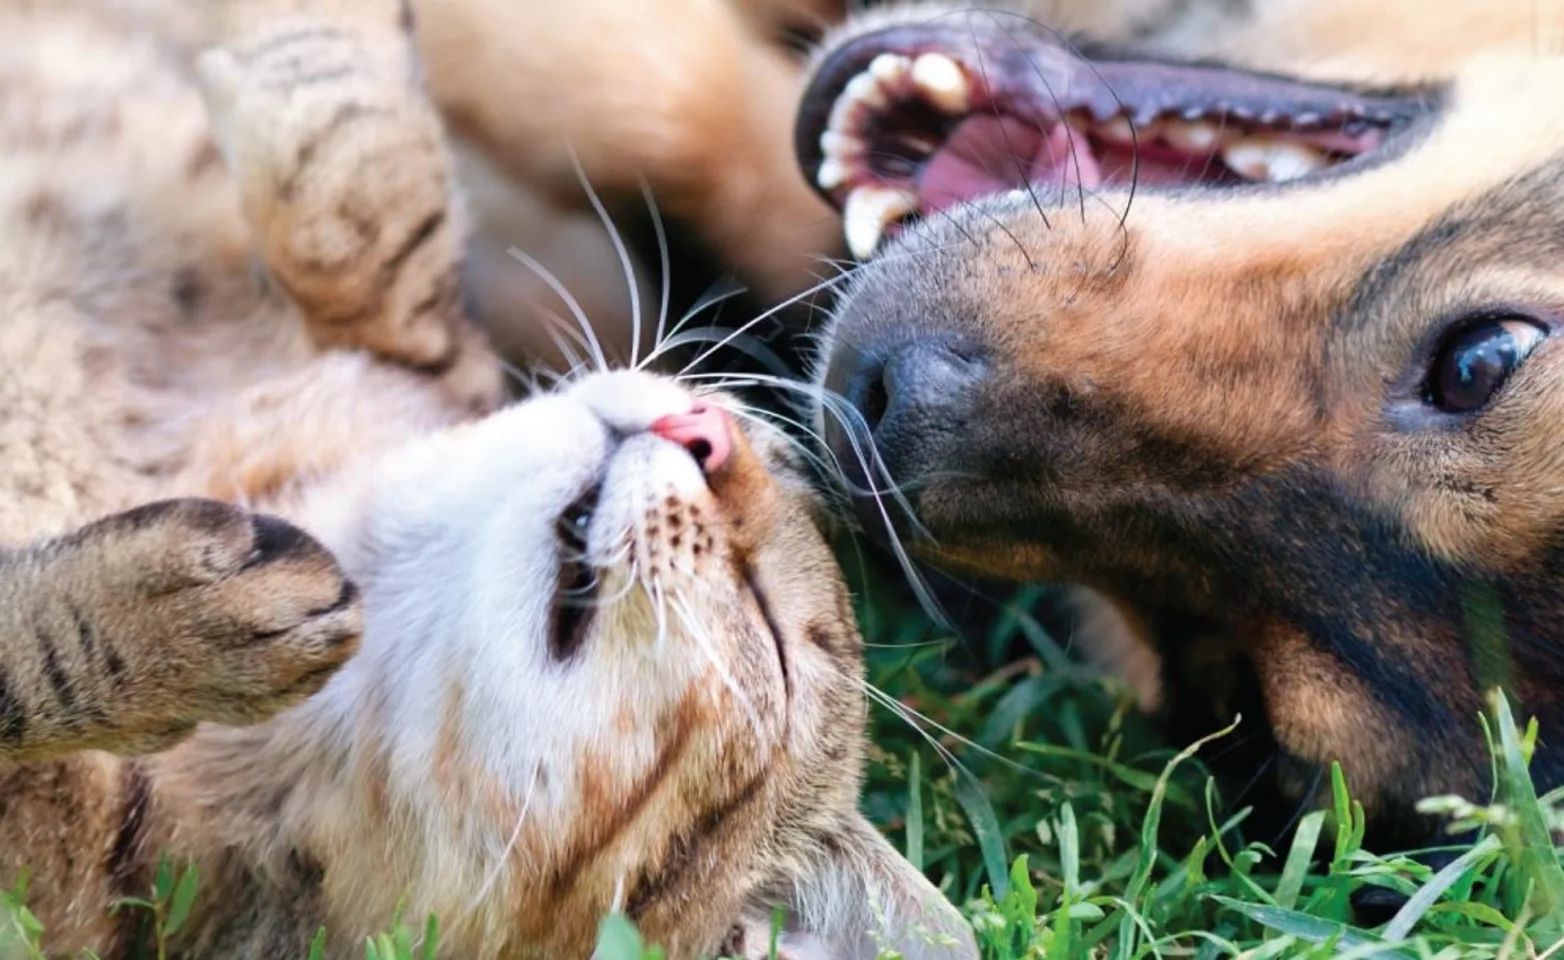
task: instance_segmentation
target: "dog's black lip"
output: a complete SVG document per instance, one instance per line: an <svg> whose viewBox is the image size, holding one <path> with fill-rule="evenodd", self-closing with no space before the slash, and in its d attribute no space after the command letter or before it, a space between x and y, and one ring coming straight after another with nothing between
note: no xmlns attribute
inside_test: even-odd
<svg viewBox="0 0 1564 960"><path fill-rule="evenodd" d="M824 156L819 142L838 94L852 78L863 72L877 55L888 52L910 55L937 50L970 64L979 50L986 85L1000 86L1004 77L1019 77L1024 84L1038 74L1040 57L1071 60L1092 76L1089 83L1071 87L1093 91L1067 106L1086 109L1103 120L1122 109L1134 115L1174 112L1195 108L1226 112L1239 119L1318 114L1326 127L1356 121L1384 130L1387 141L1439 107L1445 95L1442 86L1392 86L1308 81L1268 72L1241 69L1212 60L1157 59L1100 45L1079 47L1020 31L1006 31L984 50L984 37L936 21L887 27L852 38L818 64L801 97L794 130L795 157L812 188L833 205L840 199L817 185L818 168ZM995 95L1021 101L1016 92L999 90Z"/></svg>

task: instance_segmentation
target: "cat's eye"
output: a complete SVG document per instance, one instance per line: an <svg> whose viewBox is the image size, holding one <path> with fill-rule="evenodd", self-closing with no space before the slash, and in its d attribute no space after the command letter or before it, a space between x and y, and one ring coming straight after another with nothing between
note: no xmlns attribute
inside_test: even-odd
<svg viewBox="0 0 1564 960"><path fill-rule="evenodd" d="M561 514L556 525L559 538L562 546L575 551L584 552L588 542L588 532L595 510L600 492L597 487L593 487L569 505Z"/></svg>
<svg viewBox="0 0 1564 960"><path fill-rule="evenodd" d="M1425 400L1445 412L1462 413L1474 411L1488 404L1512 373L1546 335L1545 330L1532 320L1512 317L1485 320L1465 326L1443 344L1435 358L1425 384Z"/></svg>
<svg viewBox="0 0 1564 960"><path fill-rule="evenodd" d="M566 660L580 647L597 606L596 599L599 582L596 567L588 557L589 530L598 502L600 488L595 486L584 493L561 513L555 524L560 549L559 570L551 617L550 650L556 660Z"/></svg>

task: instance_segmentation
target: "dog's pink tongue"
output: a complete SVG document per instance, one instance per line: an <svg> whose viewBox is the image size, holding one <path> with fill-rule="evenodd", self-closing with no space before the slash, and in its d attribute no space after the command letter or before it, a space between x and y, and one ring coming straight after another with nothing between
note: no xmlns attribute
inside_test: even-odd
<svg viewBox="0 0 1564 960"><path fill-rule="evenodd" d="M958 203L1013 190L1031 181L1068 187L1079 184L1089 188L1101 185L1101 170L1084 139L1073 146L1069 126L1056 122L1046 134L1021 121L1007 116L974 116L962 122L922 168L917 179L922 212L928 215Z"/></svg>

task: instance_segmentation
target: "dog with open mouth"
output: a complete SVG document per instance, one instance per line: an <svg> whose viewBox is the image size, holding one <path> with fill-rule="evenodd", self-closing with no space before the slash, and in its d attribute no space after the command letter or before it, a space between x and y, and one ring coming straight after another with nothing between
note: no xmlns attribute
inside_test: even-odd
<svg viewBox="0 0 1564 960"><path fill-rule="evenodd" d="M1160 672L1159 706L1184 742L1244 717L1218 771L1270 791L1251 823L1267 841L1329 792L1329 766L1338 760L1380 846L1422 846L1439 828L1414 807L1430 794L1486 795L1491 768L1479 719L1486 689L1501 685L1544 732L1531 770L1543 790L1564 783L1564 759L1547 732L1564 724L1563 483L1556 422L1564 407L1558 224L1564 201L1563 61L1534 53L1532 37L1564 28L1564 18L1504 4L1464 39L1461 25L1478 18L1455 3L1431 9L1417 29L1444 42L1397 59L1395 36L1345 37L1306 69L1285 30L1269 42L1290 73L1266 72L1262 24L1350 22L1341 5L1263 3L1198 44L1170 26L1162 48L1076 44L1022 16L913 7L880 13L832 37L817 60L796 130L802 171L844 214L847 241L867 262L851 276L820 344L821 428L875 526L891 526L914 554L962 572L1078 583ZM1255 44L1224 61L1190 55L1235 50L1245 35Z"/></svg>

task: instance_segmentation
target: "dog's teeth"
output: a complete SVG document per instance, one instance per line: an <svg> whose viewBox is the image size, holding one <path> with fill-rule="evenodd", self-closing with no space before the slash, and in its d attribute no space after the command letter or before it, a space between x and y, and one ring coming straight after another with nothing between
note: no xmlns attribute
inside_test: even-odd
<svg viewBox="0 0 1564 960"><path fill-rule="evenodd" d="M877 186L863 186L855 189L849 194L844 205L844 231L847 244L854 257L860 260L867 260L879 245L887 225L916 210L916 200L909 192Z"/></svg>
<svg viewBox="0 0 1564 960"><path fill-rule="evenodd" d="M850 172L848 166L839 159L828 157L821 162L817 170L816 181L820 188L828 191L835 190L846 182Z"/></svg>
<svg viewBox="0 0 1564 960"><path fill-rule="evenodd" d="M890 53L883 53L876 56L870 64L868 70L869 75L873 76L883 86L892 86L900 83L912 70L912 60L906 56Z"/></svg>
<svg viewBox="0 0 1564 960"><path fill-rule="evenodd" d="M970 108L970 83L962 67L955 61L944 54L929 52L920 55L911 65L911 76L915 86L924 99L947 114L960 115L967 113Z"/></svg>
<svg viewBox="0 0 1564 960"><path fill-rule="evenodd" d="M829 158L843 159L855 157L862 154L866 148L864 141L850 134L828 129L821 134L820 144L823 154Z"/></svg>
<svg viewBox="0 0 1564 960"><path fill-rule="evenodd" d="M1223 159L1229 168L1247 179L1259 181L1283 182L1299 178L1324 167L1328 161L1321 151L1307 145L1282 141L1247 139L1233 142L1222 150Z"/></svg>
<svg viewBox="0 0 1564 960"><path fill-rule="evenodd" d="M1157 125L1161 116L1161 110L1154 104L1148 104L1138 109L1134 114L1133 121L1137 129L1151 128Z"/></svg>
<svg viewBox="0 0 1564 960"><path fill-rule="evenodd" d="M844 94L852 98L857 102L873 109L880 109L886 106L887 100L878 80L872 74L864 73L853 77L844 88Z"/></svg>
<svg viewBox="0 0 1564 960"><path fill-rule="evenodd" d="M1125 144L1133 143L1135 136L1134 131L1128 119L1121 115L1117 115L1096 126L1093 132L1102 139L1112 143Z"/></svg>
<svg viewBox="0 0 1564 960"><path fill-rule="evenodd" d="M864 110L857 100L844 90L837 98L833 104L827 123L828 130L835 131L846 131L854 128L859 114Z"/></svg>
<svg viewBox="0 0 1564 960"><path fill-rule="evenodd" d="M1211 152L1221 139L1221 131L1217 125L1203 121L1195 122L1169 122L1164 125L1161 132L1162 138L1170 145L1180 150L1192 153L1203 154Z"/></svg>

